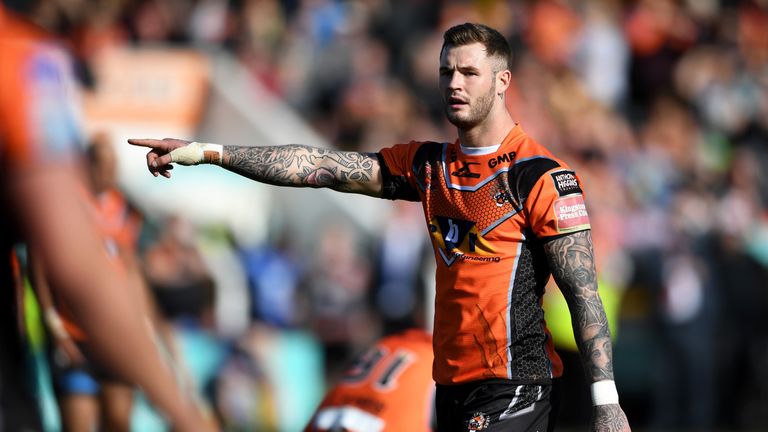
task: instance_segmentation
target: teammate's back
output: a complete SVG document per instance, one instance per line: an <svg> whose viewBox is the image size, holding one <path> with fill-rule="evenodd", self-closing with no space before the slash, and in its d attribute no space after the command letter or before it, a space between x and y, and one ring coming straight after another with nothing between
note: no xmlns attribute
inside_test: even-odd
<svg viewBox="0 0 768 432"><path fill-rule="evenodd" d="M363 431L368 432L431 431L433 404L434 384L431 378L431 370L433 358L431 336L422 330L409 330L382 339L360 356L348 367L339 383L326 395L305 431Z"/></svg>

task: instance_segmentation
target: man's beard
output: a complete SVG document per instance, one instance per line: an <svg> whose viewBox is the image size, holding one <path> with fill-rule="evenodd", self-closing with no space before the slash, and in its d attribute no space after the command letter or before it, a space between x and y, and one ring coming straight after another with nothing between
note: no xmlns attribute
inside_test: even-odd
<svg viewBox="0 0 768 432"><path fill-rule="evenodd" d="M478 98L471 106L469 114L465 117L461 118L458 113L451 111L447 103L444 106L446 117L453 125L460 129L467 130L476 126L486 119L492 108L496 91L495 90L495 83L493 83L491 88L488 93Z"/></svg>

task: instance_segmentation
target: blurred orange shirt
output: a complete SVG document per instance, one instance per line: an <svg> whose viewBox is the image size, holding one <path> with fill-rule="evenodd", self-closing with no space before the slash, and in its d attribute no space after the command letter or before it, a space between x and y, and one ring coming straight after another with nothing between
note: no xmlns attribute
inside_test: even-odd
<svg viewBox="0 0 768 432"><path fill-rule="evenodd" d="M26 22L0 6L0 161L5 169L34 166L42 168L45 163L72 159L79 151L81 140L78 105L79 93L73 76L71 61L65 51L41 29Z"/></svg>
<svg viewBox="0 0 768 432"><path fill-rule="evenodd" d="M411 330L384 338L361 356L346 370L341 382L328 392L304 432L337 430L341 427L347 432L398 432L402 431L427 432L432 430L430 424L432 418L434 386L430 373L433 359L430 334L420 330Z"/></svg>
<svg viewBox="0 0 768 432"><path fill-rule="evenodd" d="M86 186L82 185L83 202L87 203L95 224L102 235L104 250L108 256L116 274L124 274L125 267L120 259L120 251L134 251L140 225L140 221L137 214L132 211L128 202L124 195L118 189L111 189L95 196ZM59 313L66 331L73 339L81 342L87 340L87 336L76 322L66 303L54 291L53 296L56 302L56 308Z"/></svg>
<svg viewBox="0 0 768 432"><path fill-rule="evenodd" d="M123 193L118 188L111 188L105 191L95 195L87 191L88 200L92 205L95 220L106 238L121 250L133 252L135 251L141 225L141 216L133 209Z"/></svg>

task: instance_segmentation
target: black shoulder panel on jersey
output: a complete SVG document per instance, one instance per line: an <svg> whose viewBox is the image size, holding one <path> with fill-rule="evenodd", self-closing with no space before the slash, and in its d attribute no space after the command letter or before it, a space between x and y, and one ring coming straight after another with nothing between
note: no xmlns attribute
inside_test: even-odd
<svg viewBox="0 0 768 432"><path fill-rule="evenodd" d="M423 166L426 161L432 163L441 162L444 144L436 142L424 142L419 148L414 156L413 164L414 172L417 172L416 167Z"/></svg>
<svg viewBox="0 0 768 432"><path fill-rule="evenodd" d="M410 201L420 201L418 193L408 182L407 178L404 176L393 176L388 168L384 159L380 153L376 153L376 156L379 162L382 178L382 198L393 200L400 199Z"/></svg>
<svg viewBox="0 0 768 432"><path fill-rule="evenodd" d="M428 163L431 166L432 176L435 176L437 172L437 167L442 164L442 153L444 144L435 142L424 142L419 148L414 156L412 163L412 172L414 173L417 184L422 191L425 191L426 185L426 167Z"/></svg>
<svg viewBox="0 0 768 432"><path fill-rule="evenodd" d="M537 157L516 163L510 171L509 177L510 189L516 196L517 202L523 202L528 196L532 188L543 174L552 169L560 166L560 164L554 160L546 157Z"/></svg>

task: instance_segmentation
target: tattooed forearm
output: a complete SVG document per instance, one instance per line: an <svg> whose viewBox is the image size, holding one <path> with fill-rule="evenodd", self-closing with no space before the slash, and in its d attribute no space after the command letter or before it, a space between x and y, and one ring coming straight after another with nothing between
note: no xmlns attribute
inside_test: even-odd
<svg viewBox="0 0 768 432"><path fill-rule="evenodd" d="M625 414L618 404L613 404L609 405L602 405L594 407L592 419L592 426L590 430L605 432L621 432L629 430L629 425Z"/></svg>
<svg viewBox="0 0 768 432"><path fill-rule="evenodd" d="M574 333L588 377L593 381L613 378L611 338L606 315L598 293L592 241L590 231L582 231L553 240L545 244L545 249L554 278L568 302L574 328Z"/></svg>
<svg viewBox="0 0 768 432"><path fill-rule="evenodd" d="M326 187L345 192L353 192L371 195L380 195L380 173L377 159L372 155L353 152L335 151L300 145L286 145L284 146L252 147L241 147L229 146L225 147L222 166L232 171L252 179L272 185L302 187Z"/></svg>

